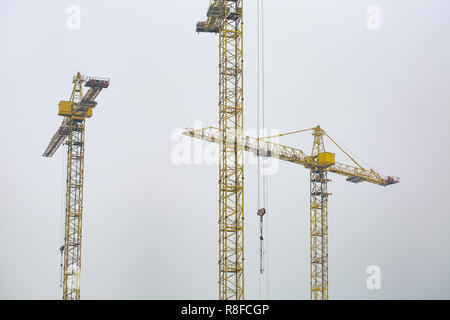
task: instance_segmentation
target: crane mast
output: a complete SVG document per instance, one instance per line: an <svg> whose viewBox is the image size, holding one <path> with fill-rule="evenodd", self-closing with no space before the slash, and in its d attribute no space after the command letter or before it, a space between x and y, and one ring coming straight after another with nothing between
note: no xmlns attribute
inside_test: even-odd
<svg viewBox="0 0 450 320"><path fill-rule="evenodd" d="M328 300L328 197L331 193L328 193L327 183L330 181L327 177L327 171L321 166L313 165L310 170L310 273L311 279L310 284L311 300ZM312 154L312 158L317 159L319 155L325 153L322 130L315 128L313 133L314 139Z"/></svg>
<svg viewBox="0 0 450 320"><path fill-rule="evenodd" d="M84 160L85 126L85 121L84 117L80 119L73 117L69 121L69 134L66 141L67 147L67 157L66 204L64 248L63 295L63 300L80 300L81 259L82 226L83 204ZM82 84L84 79L78 74L74 80L74 87L70 102L74 104L79 103L83 95L82 90Z"/></svg>
<svg viewBox="0 0 450 320"><path fill-rule="evenodd" d="M244 157L242 148L237 147L243 145L239 140L241 135L234 135L234 148L224 144L220 145L219 158L219 299L223 300L234 299L239 300L244 299L244 209ZM197 32L219 33L219 128L224 140L228 139L227 132L243 132L243 33L242 0L217 0L211 2L207 14L207 21L197 23Z"/></svg>
<svg viewBox="0 0 450 320"><path fill-rule="evenodd" d="M71 94L70 101L61 101L59 105L59 110L58 114L64 117L62 124L52 138L43 155L50 158L64 142L67 146L66 189L65 207L64 244L60 249L62 256L62 264L63 300L80 300L81 259L82 230L83 202L84 168L85 136L85 120L92 116L93 109L97 104L95 99L103 88L109 87L109 79L93 78L86 79L78 72L73 79L74 86ZM83 82L90 89L83 96Z"/></svg>

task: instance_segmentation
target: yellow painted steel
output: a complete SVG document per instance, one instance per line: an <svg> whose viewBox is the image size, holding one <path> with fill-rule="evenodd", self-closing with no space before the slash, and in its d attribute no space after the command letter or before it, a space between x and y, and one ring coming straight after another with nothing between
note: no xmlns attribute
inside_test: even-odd
<svg viewBox="0 0 450 320"><path fill-rule="evenodd" d="M83 97L83 84L86 79L78 72L73 79L74 84L71 96L70 101L62 101L59 103L58 114L64 117L63 123L54 135L44 153L43 156L50 158L64 141L67 146L66 195L64 244L60 249L63 256L63 293L62 298L65 300L80 300L81 256L82 234L83 200L84 170L85 132L85 118L92 117L92 106L96 105L95 99L101 90L109 86L109 79L107 82L101 82L100 86L92 87L88 90L87 94Z"/></svg>
<svg viewBox="0 0 450 320"><path fill-rule="evenodd" d="M72 105L70 101L60 101L58 111L58 115L63 116L71 116L72 114Z"/></svg>
<svg viewBox="0 0 450 320"><path fill-rule="evenodd" d="M219 174L219 299L224 300L234 299L239 300L244 299L244 161L242 148L220 145ZM232 131L242 133L243 129L243 34L242 1L223 1L218 1L219 9L219 126L225 140L227 132ZM235 135L235 146L240 145L239 135ZM236 19L229 19L231 13L238 13Z"/></svg>
<svg viewBox="0 0 450 320"><path fill-rule="evenodd" d="M82 229L83 203L84 163L85 123L84 116L79 119L73 116L70 120L70 133L66 141L68 147L67 158L66 202L64 249L63 255L64 259L63 288L63 300L76 300L80 299L81 259ZM74 80L74 86L71 98L72 105L80 102L83 95L82 85L84 80L82 76L78 73Z"/></svg>
<svg viewBox="0 0 450 320"><path fill-rule="evenodd" d="M85 111L76 111L73 107L74 104L70 101L60 101L58 108L58 115L66 117L71 117L75 119L82 120L86 118L91 118L93 114L93 108L89 108ZM79 102L76 103L79 105Z"/></svg>
<svg viewBox="0 0 450 320"><path fill-rule="evenodd" d="M325 151L324 136L330 137L318 126L311 129L296 131L292 133L312 131L314 139L312 151L309 155L299 149L267 141L271 137L257 138L242 135L231 130L224 134L220 128L210 127L196 130L188 129L182 134L195 138L215 143L239 150L244 150L259 156L275 158L304 166L310 171L310 298L316 300L327 300L329 296L328 267L328 198L331 194L328 190L328 182L332 181L328 177L328 172L346 176L349 182L360 182L364 181L383 186L394 184L400 181L398 177L384 177L373 170L366 170L349 157L357 166L349 165L335 162L335 154ZM291 134L290 133L273 136L274 137ZM348 155L342 148L338 146L344 153Z"/></svg>
<svg viewBox="0 0 450 320"><path fill-rule="evenodd" d="M316 127L313 132L314 140L311 157L318 160L314 164L310 169L310 281L311 300L328 300L328 206L328 192L327 184L330 180L327 177L327 173L323 166L328 166L329 159L334 161L334 154L325 152L325 147L323 141L323 132L320 127Z"/></svg>
<svg viewBox="0 0 450 320"><path fill-rule="evenodd" d="M335 155L334 153L326 152L321 152L323 153L319 153L317 158L318 160L318 164L322 167L327 167L332 165L335 164Z"/></svg>
<svg viewBox="0 0 450 320"><path fill-rule="evenodd" d="M247 136L243 136L243 138L236 141L242 141L244 150L260 156L270 157L293 163L299 164L310 170L316 164L314 158L299 149ZM383 186L399 183L399 177L390 177L396 180L390 183L388 178L371 169L366 169L360 166L358 167L351 165L335 162L336 163L326 168L326 171L367 182ZM184 135L219 144L226 142L231 148L234 143L229 139L236 133L229 132L225 141L218 128L210 127L196 130L188 129L183 133Z"/></svg>
<svg viewBox="0 0 450 320"><path fill-rule="evenodd" d="M73 105L71 101L60 101L58 108L58 115L66 117L72 117L75 119L82 120L85 118L91 118L93 114L93 108L88 108L87 111L82 111L74 112Z"/></svg>
<svg viewBox="0 0 450 320"><path fill-rule="evenodd" d="M243 5L243 0L213 0L210 4L207 14L207 21L197 23L197 32L219 33L219 126L223 140L234 139L231 146L224 144L220 144L219 169L219 282L219 299L223 300L234 299L239 300L244 299L244 157L241 140L243 128ZM238 134L228 136L228 132L238 132Z"/></svg>

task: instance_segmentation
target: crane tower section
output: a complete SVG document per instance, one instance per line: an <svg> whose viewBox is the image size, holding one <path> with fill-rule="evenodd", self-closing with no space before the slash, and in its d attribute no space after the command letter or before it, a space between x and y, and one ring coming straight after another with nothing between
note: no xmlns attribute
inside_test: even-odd
<svg viewBox="0 0 450 320"><path fill-rule="evenodd" d="M327 159L323 141L323 132L319 127L315 127L313 132L314 140L313 145L312 156L314 165L310 168L310 271L311 279L310 284L311 300L328 300L328 197L329 195L327 185L330 180L327 177L327 171L324 169L334 163L334 154L328 153L331 159Z"/></svg>
<svg viewBox="0 0 450 320"><path fill-rule="evenodd" d="M243 203L244 191L244 165L242 144L243 120L243 31L242 0L216 0L210 2L207 14L207 21L197 23L196 31L219 34L219 130L223 134L222 139L226 141L228 132L237 132L233 135L234 146L229 146L225 144L220 144L219 169L219 299L223 300L234 299L239 300L244 299L244 208Z"/></svg>
<svg viewBox="0 0 450 320"><path fill-rule="evenodd" d="M68 147L67 157L66 204L64 249L63 258L64 263L63 282L63 300L80 300L81 256L82 225L83 203L84 161L85 125L85 120L81 117L71 117L69 120L69 133L66 143ZM74 88L70 102L74 104L80 103L83 95L82 88L83 78L78 74L74 80Z"/></svg>

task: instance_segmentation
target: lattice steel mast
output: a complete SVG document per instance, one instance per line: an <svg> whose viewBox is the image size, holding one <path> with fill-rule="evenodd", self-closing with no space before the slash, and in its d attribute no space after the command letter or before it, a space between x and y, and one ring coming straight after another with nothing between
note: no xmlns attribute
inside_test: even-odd
<svg viewBox="0 0 450 320"><path fill-rule="evenodd" d="M66 188L65 229L64 244L60 249L63 256L63 300L80 300L81 256L82 232L83 200L84 170L85 132L85 119L92 116L92 110L96 105L95 99L101 90L109 86L109 79L89 78L85 85L90 88L84 97L83 94L83 84L85 80L81 74L77 73L73 80L74 85L71 96L70 101L61 101L59 105L59 115L64 116L63 122L61 126L55 134L43 155L46 157L51 157L65 140L68 147L67 154Z"/></svg>
<svg viewBox="0 0 450 320"><path fill-rule="evenodd" d="M84 160L85 122L84 117L80 119L71 117L69 127L70 133L66 141L68 147L67 156L66 205L65 226L64 249L63 295L63 300L80 300L81 257L82 224L83 204ZM74 89L70 100L72 104L76 104L80 102L82 97L82 88L83 78L78 74L74 80L75 82Z"/></svg>
<svg viewBox="0 0 450 320"><path fill-rule="evenodd" d="M316 300L328 300L328 196L330 195L327 190L327 184L330 180L327 177L327 171L321 165L315 165L310 170L310 270L311 280L310 284L311 292L311 299ZM313 132L314 140L312 152L312 157L318 163L317 159L320 154L324 154L325 150L323 140L323 133L320 127L316 127Z"/></svg>
<svg viewBox="0 0 450 320"><path fill-rule="evenodd" d="M244 249L243 245L244 233L244 173L243 150L237 146L242 145L238 140L241 134L235 135L234 147L220 145L219 168L219 299L223 300L234 299L239 300L244 298ZM207 14L207 21L197 23L197 32L219 33L219 127L223 135L222 139L227 139L228 131L242 133L243 129L243 33L242 0L217 0L211 2Z"/></svg>

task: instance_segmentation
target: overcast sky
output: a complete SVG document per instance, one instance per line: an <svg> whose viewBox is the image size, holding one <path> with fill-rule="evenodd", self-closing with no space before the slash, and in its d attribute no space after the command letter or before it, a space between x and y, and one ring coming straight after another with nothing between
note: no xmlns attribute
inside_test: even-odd
<svg viewBox="0 0 450 320"><path fill-rule="evenodd" d="M218 295L218 167L214 164L176 164L172 157L174 132L200 121L206 126L218 124L218 36L195 33L195 22L205 19L208 0L134 1L22 1L0 0L0 83L2 122L0 129L0 299L60 299L59 269L63 210L65 147L49 159L41 155L62 120L57 114L58 101L69 99L74 73L111 78L111 87L101 92L93 118L87 120L85 172L81 298L86 299L216 299ZM450 56L449 0L339 0L295 0L265 1L265 28L266 126L285 132L321 125L333 137L383 174L400 176L401 184L384 188L366 183L352 184L333 174L329 189L329 293L331 299L450 299L450 215L448 201L449 184ZM263 275L263 299L309 299L309 173L301 166L280 162L278 172L268 178L268 274ZM259 298L257 191L257 167L250 163L245 170L245 290L247 300ZM256 0L245 0L245 128L256 128ZM381 269L381 290L368 290L366 269L373 264ZM312 135L285 137L280 142L311 152ZM380 30L367 28L368 6L375 5L381 10ZM80 29L70 29L67 24L69 5L77 5L81 11ZM336 161L350 162L337 152Z"/></svg>

